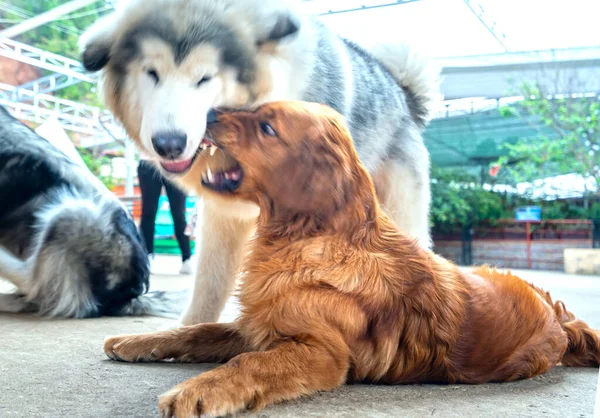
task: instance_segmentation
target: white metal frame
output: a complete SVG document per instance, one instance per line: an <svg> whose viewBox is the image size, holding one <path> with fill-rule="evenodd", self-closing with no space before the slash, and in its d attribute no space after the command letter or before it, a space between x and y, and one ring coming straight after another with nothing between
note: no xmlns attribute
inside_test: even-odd
<svg viewBox="0 0 600 418"><path fill-rule="evenodd" d="M502 47L506 52L511 51L507 44L507 37L504 31L500 29L496 21L486 12L483 6L479 0L463 0L464 2L473 14L496 40Z"/></svg>
<svg viewBox="0 0 600 418"><path fill-rule="evenodd" d="M56 73L74 78L86 82L95 82L94 78L84 74L84 69L80 62L76 60L64 57L29 45L6 38L0 39L0 55L11 59L35 66Z"/></svg>
<svg viewBox="0 0 600 418"><path fill-rule="evenodd" d="M344 13L357 12L373 9L383 8L387 7L391 7L415 2L420 0L394 0L396 1L391 1L375 3L371 4L360 4L354 7L333 8L323 12L318 13L319 15L324 16L340 14Z"/></svg>
<svg viewBox="0 0 600 418"><path fill-rule="evenodd" d="M15 91L11 94L11 101L18 102L30 99L31 97L31 93L36 94L46 94L80 83L81 80L72 76L58 73L54 73L40 78L27 83L22 84L16 87Z"/></svg>
<svg viewBox="0 0 600 418"><path fill-rule="evenodd" d="M102 124L113 132L123 135L123 131L110 112L99 108L45 94L37 94L33 92L0 82L0 104L10 109L16 117L38 123L42 123L49 118L56 117L63 125L65 129L94 136L103 136L107 134ZM15 102L11 99L17 89L19 94L28 96L26 101Z"/></svg>

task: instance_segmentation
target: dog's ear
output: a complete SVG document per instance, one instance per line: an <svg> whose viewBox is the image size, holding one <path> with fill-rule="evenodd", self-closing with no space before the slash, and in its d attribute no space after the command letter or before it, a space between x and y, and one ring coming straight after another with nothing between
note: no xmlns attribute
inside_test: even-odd
<svg viewBox="0 0 600 418"><path fill-rule="evenodd" d="M278 18L267 39L269 41L277 41L281 40L298 32L300 28L300 23L294 16L290 15L279 15Z"/></svg>
<svg viewBox="0 0 600 418"><path fill-rule="evenodd" d="M303 213L323 217L329 216L343 208L351 198L352 178L348 162L349 155L338 141L332 141L328 136L341 134L328 125L327 129L312 127L307 131L299 149L293 154L284 159L273 172L271 179L267 179L266 186L269 194L274 203L275 207L291 213Z"/></svg>
<svg viewBox="0 0 600 418"><path fill-rule="evenodd" d="M298 19L291 14L282 14L278 15L274 25L270 30L266 38L257 40L257 45L260 46L273 42L278 42L290 36L295 34L299 31L300 27L300 23Z"/></svg>
<svg viewBox="0 0 600 418"><path fill-rule="evenodd" d="M98 72L107 65L110 59L111 48L114 42L115 32L115 17L109 16L99 20L86 31L80 39L79 44L82 51L82 63L85 69L92 72Z"/></svg>

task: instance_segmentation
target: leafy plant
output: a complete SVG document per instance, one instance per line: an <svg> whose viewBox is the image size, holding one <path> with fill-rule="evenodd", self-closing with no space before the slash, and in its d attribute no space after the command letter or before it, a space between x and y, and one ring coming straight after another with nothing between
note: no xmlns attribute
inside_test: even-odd
<svg viewBox="0 0 600 418"><path fill-rule="evenodd" d="M473 224L477 224L483 221L495 221L510 216L507 196L487 190L479 183L477 178L464 170L448 168L442 168L433 166L431 176L431 192L432 196L431 213L431 222L434 227L443 230L452 230L458 227Z"/></svg>
<svg viewBox="0 0 600 418"><path fill-rule="evenodd" d="M118 184L115 178L113 177L111 160L108 156L97 155L94 152L84 148L77 148L78 151L87 167L106 187L110 189ZM103 174L103 167L109 167L109 175Z"/></svg>
<svg viewBox="0 0 600 418"><path fill-rule="evenodd" d="M508 154L497 162L504 167L504 171L517 182L528 182L564 174L576 173L589 180L586 184L585 195L600 195L600 103L597 96L570 95L554 97L547 94L547 88L541 83L523 83L520 89L524 99L515 105L501 109L501 113L506 116L535 117L551 134L544 133L541 129L539 135L534 138L523 138L513 144L505 144Z"/></svg>
<svg viewBox="0 0 600 418"><path fill-rule="evenodd" d="M436 231L447 232L460 230L463 226L494 225L501 219L514 219L516 207L536 205L541 207L542 219L600 219L600 199L593 201L545 200L534 200L512 193L503 193L495 192L481 186L476 177L463 169L449 168L442 168L433 166L431 174L431 191L432 195L431 212L431 225Z"/></svg>

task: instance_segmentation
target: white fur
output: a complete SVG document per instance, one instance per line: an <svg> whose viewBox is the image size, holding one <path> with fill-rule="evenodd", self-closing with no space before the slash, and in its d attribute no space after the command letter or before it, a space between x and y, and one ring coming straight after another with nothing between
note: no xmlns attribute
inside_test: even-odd
<svg viewBox="0 0 600 418"><path fill-rule="evenodd" d="M30 274L30 269L27 263L15 257L7 250L0 246L0 277L1 277L9 281L19 289L24 292L28 292L32 282L29 280Z"/></svg>
<svg viewBox="0 0 600 418"><path fill-rule="evenodd" d="M199 249L198 264L194 287L188 306L181 319L182 325L189 325L204 322L216 321L232 291L235 283L236 272L244 254L244 249L255 227L258 209L249 211L253 216L242 219L235 215L245 213L241 212L222 214L223 207L207 200L203 206L201 233L196 244Z"/></svg>
<svg viewBox="0 0 600 418"><path fill-rule="evenodd" d="M187 135L187 147L180 159L185 160L191 158L196 152L205 132L206 118L209 109L219 104L224 83L220 77L216 77L218 69L217 64L211 60L194 63L192 75L171 64L174 60L170 48L165 46L163 54L168 57L162 56L147 60L143 65L142 71L137 71L134 77L135 89L138 99L133 105L140 109L142 116L140 138L147 150L153 150L152 137L161 133L176 131ZM217 57L219 52L210 46L204 45L188 60L200 56ZM155 69L161 78L157 86L144 70L150 68ZM199 86L195 84L205 76L214 77L209 81ZM159 41L153 41L154 49ZM185 68L185 62L181 65Z"/></svg>
<svg viewBox="0 0 600 418"><path fill-rule="evenodd" d="M392 219L397 220L402 219L403 231L416 239L421 246L426 247L430 247L432 243L429 234L423 229L422 225L428 223L429 219L429 202L430 188L428 180L423 171L420 177L415 175L409 168L395 164L389 164L383 171L388 192L382 204L383 207ZM402 187L399 187L399 181L402 181ZM425 163L424 167L428 167L428 162Z"/></svg>

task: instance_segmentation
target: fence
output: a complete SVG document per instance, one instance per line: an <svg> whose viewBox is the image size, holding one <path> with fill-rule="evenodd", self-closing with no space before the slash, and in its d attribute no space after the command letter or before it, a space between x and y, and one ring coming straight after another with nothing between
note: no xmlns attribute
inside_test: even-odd
<svg viewBox="0 0 600 418"><path fill-rule="evenodd" d="M501 220L495 225L485 225L448 232L434 232L434 249L437 253L462 265L489 264L501 267L552 270L564 270L564 248L600 248L600 219L595 220L549 220L537 222L523 222L512 220ZM173 238L174 232L166 198L162 196L157 217L155 247L157 252L170 253L177 253L178 249ZM141 197L120 197L138 224L141 216ZM187 220L191 221L196 198L190 196L187 200ZM193 230L192 231L192 247L195 243Z"/></svg>
<svg viewBox="0 0 600 418"><path fill-rule="evenodd" d="M588 248L595 247L600 248L600 220L551 220L536 222L523 222L512 220L503 220L494 225L489 224L447 233L434 233L435 252L463 265L480 264L489 264L501 267L552 270L564 270L564 248Z"/></svg>
<svg viewBox="0 0 600 418"><path fill-rule="evenodd" d="M120 200L124 203L127 209L133 218L138 225L141 218L141 196L126 197L119 196Z"/></svg>

